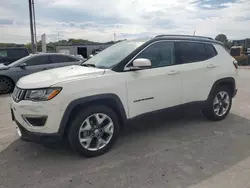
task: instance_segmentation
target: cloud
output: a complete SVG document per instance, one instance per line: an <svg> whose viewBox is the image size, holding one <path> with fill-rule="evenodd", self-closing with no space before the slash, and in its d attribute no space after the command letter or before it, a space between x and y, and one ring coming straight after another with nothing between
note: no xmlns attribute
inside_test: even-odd
<svg viewBox="0 0 250 188"><path fill-rule="evenodd" d="M239 39L249 37L250 29L247 25L250 25L250 0L170 0L166 1L160 0L101 0L35 0L38 39L40 39L41 34L46 33L48 37L48 41L54 41L59 39L76 38L81 38L98 41L108 41L113 39L113 33L116 33L117 39L130 38L149 36L160 34L191 34L196 30L196 35L203 35L213 37L220 33L225 33L231 39ZM30 38L29 31L29 24L28 5L27 1L13 0L9 0L1 3L0 12L0 42L14 42L21 43L29 42Z"/></svg>

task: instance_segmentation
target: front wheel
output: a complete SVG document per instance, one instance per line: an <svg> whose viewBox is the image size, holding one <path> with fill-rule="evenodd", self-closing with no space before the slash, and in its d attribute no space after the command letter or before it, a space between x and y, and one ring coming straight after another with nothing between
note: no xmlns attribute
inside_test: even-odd
<svg viewBox="0 0 250 188"><path fill-rule="evenodd" d="M203 111L204 116L210 120L217 121L224 119L228 114L230 111L232 103L232 96L230 93L229 89L226 87L219 87L214 91L210 97L209 97L207 106Z"/></svg>
<svg viewBox="0 0 250 188"><path fill-rule="evenodd" d="M118 119L116 115L110 108L103 106L92 106L79 112L74 120L71 125L69 130L68 139L72 148L78 153L86 157L93 157L101 155L105 153L112 147L116 140L119 134L119 126Z"/></svg>

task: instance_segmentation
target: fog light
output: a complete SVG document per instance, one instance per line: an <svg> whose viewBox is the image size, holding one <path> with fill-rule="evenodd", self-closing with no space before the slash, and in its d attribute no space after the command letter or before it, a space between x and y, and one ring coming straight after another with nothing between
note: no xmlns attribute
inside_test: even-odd
<svg viewBox="0 0 250 188"><path fill-rule="evenodd" d="M23 118L30 126L34 126L41 127L45 125L47 118L47 116L23 116Z"/></svg>

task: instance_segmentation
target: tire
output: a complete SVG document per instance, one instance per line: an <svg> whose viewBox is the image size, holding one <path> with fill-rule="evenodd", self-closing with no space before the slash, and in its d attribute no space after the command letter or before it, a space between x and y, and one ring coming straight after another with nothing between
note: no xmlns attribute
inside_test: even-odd
<svg viewBox="0 0 250 188"><path fill-rule="evenodd" d="M6 77L0 77L0 94L5 94L9 93L13 90L14 86L14 85L11 79L10 79Z"/></svg>
<svg viewBox="0 0 250 188"><path fill-rule="evenodd" d="M79 154L86 157L95 157L101 155L105 153L113 146L119 135L120 127L119 122L117 116L111 109L105 106L91 106L87 108L80 111L76 116L71 124L69 128L68 134L68 138L71 148ZM102 123L98 124L97 115L100 123L102 120ZM110 125L113 123L112 127L106 125ZM106 133L105 130L109 130ZM110 135L112 131L112 137ZM81 138L82 142L79 142ZM82 141L86 139L86 142ZM98 148L99 142L100 144Z"/></svg>
<svg viewBox="0 0 250 188"><path fill-rule="evenodd" d="M219 121L225 119L225 118L228 114L230 111L232 103L232 96L230 91L227 87L221 86L222 87L217 87L213 93L210 96L207 102L206 108L203 111L203 115L208 119L214 121ZM217 98L218 100L220 95L221 98L221 94L225 93L224 98L224 103L222 99L221 99L222 101L218 103L219 102L215 99ZM226 106L226 102L228 102L227 107ZM219 107L219 111L218 109Z"/></svg>

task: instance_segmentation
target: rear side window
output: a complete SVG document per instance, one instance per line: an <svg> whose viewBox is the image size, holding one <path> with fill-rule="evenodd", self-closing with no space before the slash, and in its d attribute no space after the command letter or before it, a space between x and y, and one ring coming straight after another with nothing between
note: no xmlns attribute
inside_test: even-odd
<svg viewBox="0 0 250 188"><path fill-rule="evenodd" d="M28 55L29 55L27 50L25 49L9 49L7 50L8 54L8 57L13 58L19 59Z"/></svg>
<svg viewBox="0 0 250 188"><path fill-rule="evenodd" d="M48 56L44 55L45 56L39 56L33 57L28 60L25 62L24 62L25 64L26 62L27 66L41 65L45 65L50 63L49 60Z"/></svg>
<svg viewBox="0 0 250 188"><path fill-rule="evenodd" d="M179 64L190 63L204 61L209 59L217 55L217 53L214 48L213 45L209 44L200 43L196 42L176 42L175 44L175 48L176 62Z"/></svg>
<svg viewBox="0 0 250 188"><path fill-rule="evenodd" d="M50 58L52 63L60 63L71 62L78 61L78 60L67 56L61 55L51 55Z"/></svg>

